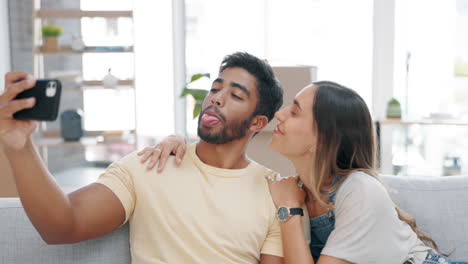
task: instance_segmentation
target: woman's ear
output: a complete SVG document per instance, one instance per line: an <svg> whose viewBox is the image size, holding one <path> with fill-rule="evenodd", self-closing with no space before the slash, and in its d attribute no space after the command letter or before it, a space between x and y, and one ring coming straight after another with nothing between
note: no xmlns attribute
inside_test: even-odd
<svg viewBox="0 0 468 264"><path fill-rule="evenodd" d="M268 119L266 116L262 115L256 115L252 120L250 124L250 128L249 129L253 132L259 132L264 128L266 127L268 123Z"/></svg>

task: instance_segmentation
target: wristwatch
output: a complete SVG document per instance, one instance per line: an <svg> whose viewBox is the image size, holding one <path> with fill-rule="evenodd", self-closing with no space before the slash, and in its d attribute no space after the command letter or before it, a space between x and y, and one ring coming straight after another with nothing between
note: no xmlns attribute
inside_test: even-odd
<svg viewBox="0 0 468 264"><path fill-rule="evenodd" d="M277 213L277 217L279 221L284 222L288 220L292 215L298 215L302 216L304 215L303 210L302 208L290 208L282 206L278 208Z"/></svg>

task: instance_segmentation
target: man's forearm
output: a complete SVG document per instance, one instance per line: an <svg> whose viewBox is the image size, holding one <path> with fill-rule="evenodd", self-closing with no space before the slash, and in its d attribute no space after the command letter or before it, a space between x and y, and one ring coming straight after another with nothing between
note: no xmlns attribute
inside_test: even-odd
<svg viewBox="0 0 468 264"><path fill-rule="evenodd" d="M32 142L29 140L25 148L21 150L13 150L5 149L5 153L11 165L19 195L26 213L35 227L47 243L57 243L73 229L73 212L70 200L66 194L62 191L43 163Z"/></svg>

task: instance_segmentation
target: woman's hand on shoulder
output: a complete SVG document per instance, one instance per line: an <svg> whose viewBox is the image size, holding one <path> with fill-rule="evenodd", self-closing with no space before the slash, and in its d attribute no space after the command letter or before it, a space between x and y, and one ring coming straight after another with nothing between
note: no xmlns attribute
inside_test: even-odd
<svg viewBox="0 0 468 264"><path fill-rule="evenodd" d="M266 177L269 187L272 198L274 203L276 207L284 206L293 208L294 207L302 207L305 199L306 194L302 188L302 184L296 176L281 177L277 174L267 177Z"/></svg>
<svg viewBox="0 0 468 264"><path fill-rule="evenodd" d="M171 154L175 154L175 159L176 165L180 165L185 154L187 146L187 143L184 137L180 135L173 134L167 137L159 143L151 147L146 147L141 151L137 153L141 158L140 160L142 164L148 161L147 168L148 170L152 169L158 164L157 172L162 172L166 164L168 158Z"/></svg>

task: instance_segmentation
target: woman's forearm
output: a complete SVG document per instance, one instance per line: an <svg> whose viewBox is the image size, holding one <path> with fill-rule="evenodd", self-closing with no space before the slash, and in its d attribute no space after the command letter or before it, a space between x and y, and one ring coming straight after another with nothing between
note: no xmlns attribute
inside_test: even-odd
<svg viewBox="0 0 468 264"><path fill-rule="evenodd" d="M286 264L314 264L314 261L310 252L310 250L305 238L301 216L295 215L285 222L281 222L281 228L283 248L284 262Z"/></svg>

